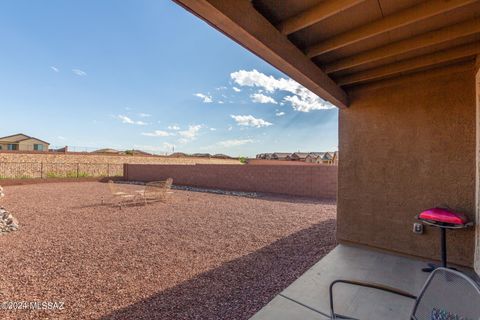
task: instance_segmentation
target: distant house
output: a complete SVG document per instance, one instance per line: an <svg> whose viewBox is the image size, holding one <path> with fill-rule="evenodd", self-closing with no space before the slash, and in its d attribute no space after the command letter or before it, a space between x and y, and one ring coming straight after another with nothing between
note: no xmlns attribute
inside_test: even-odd
<svg viewBox="0 0 480 320"><path fill-rule="evenodd" d="M276 152L274 153L262 153L256 155L256 159L274 160L297 161L309 163L330 164L338 164L338 152L300 152L290 153Z"/></svg>
<svg viewBox="0 0 480 320"><path fill-rule="evenodd" d="M272 154L270 159L275 160L289 160L291 154L289 153L284 153L276 152Z"/></svg>
<svg viewBox="0 0 480 320"><path fill-rule="evenodd" d="M338 165L339 157L339 152L337 151L335 151L333 157L332 163L336 165Z"/></svg>
<svg viewBox="0 0 480 320"><path fill-rule="evenodd" d="M309 154L310 153L306 153L296 152L292 154L291 153L290 160L295 161L306 161L306 159Z"/></svg>
<svg viewBox="0 0 480 320"><path fill-rule="evenodd" d="M39 139L20 133L18 134L2 137L0 137L0 150L19 151L48 151L49 147L49 143Z"/></svg>
<svg viewBox="0 0 480 320"><path fill-rule="evenodd" d="M305 162L312 163L322 163L322 160L324 156L325 152L310 152L307 156L305 160Z"/></svg>
<svg viewBox="0 0 480 320"><path fill-rule="evenodd" d="M256 159L268 159L268 160L272 159L272 154L270 153L260 153L262 154L257 154L256 157Z"/></svg>
<svg viewBox="0 0 480 320"><path fill-rule="evenodd" d="M305 160L305 162L310 163L316 163L331 164L335 164L335 162L336 152L310 152L307 156Z"/></svg>
<svg viewBox="0 0 480 320"><path fill-rule="evenodd" d="M65 147L62 147L54 149L49 149L50 152L66 153L68 152L68 146L63 146Z"/></svg>
<svg viewBox="0 0 480 320"><path fill-rule="evenodd" d="M334 152L326 152L324 156L324 160L323 158L324 163L331 164L333 164L334 158Z"/></svg>

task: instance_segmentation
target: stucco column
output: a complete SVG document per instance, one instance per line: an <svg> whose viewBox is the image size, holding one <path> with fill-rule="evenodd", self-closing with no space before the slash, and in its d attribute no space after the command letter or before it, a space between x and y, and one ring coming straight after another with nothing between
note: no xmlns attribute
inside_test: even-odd
<svg viewBox="0 0 480 320"><path fill-rule="evenodd" d="M475 256L474 267L476 272L480 275L480 229L479 225L480 221L480 54L476 60L476 75L475 79L476 83L476 229L475 252Z"/></svg>

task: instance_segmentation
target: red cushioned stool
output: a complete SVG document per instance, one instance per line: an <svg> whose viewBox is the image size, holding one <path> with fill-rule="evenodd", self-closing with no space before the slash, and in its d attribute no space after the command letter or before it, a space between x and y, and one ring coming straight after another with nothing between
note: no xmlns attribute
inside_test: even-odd
<svg viewBox="0 0 480 320"><path fill-rule="evenodd" d="M416 218L426 224L432 226L440 228L441 254L441 267L447 268L446 229L461 229L469 227L473 225L473 223L468 221L468 220L464 214L454 212L448 209L442 208L433 208L424 211L417 215ZM429 263L429 267L421 269L426 272L431 272L440 266Z"/></svg>

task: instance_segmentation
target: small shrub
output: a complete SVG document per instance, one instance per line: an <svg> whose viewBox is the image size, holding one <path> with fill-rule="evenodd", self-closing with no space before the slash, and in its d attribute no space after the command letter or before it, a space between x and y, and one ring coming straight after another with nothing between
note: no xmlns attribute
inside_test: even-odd
<svg viewBox="0 0 480 320"><path fill-rule="evenodd" d="M62 177L62 175L55 172L48 172L46 175L47 178L57 178Z"/></svg>
<svg viewBox="0 0 480 320"><path fill-rule="evenodd" d="M239 157L239 159L240 163L245 164L247 163L247 158L242 156L243 157Z"/></svg>
<svg viewBox="0 0 480 320"><path fill-rule="evenodd" d="M92 177L94 176L92 175L91 175L86 172L79 172L78 175L79 178Z"/></svg>
<svg viewBox="0 0 480 320"><path fill-rule="evenodd" d="M66 173L66 177L69 178L76 178L77 176L77 172L75 171L70 171Z"/></svg>

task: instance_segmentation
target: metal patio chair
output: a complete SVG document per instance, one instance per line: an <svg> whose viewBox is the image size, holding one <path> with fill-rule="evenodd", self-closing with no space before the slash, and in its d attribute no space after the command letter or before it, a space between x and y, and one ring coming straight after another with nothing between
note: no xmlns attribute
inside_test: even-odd
<svg viewBox="0 0 480 320"><path fill-rule="evenodd" d="M153 202L157 201L166 202L168 197L171 193L171 188L173 181L172 177L164 181L158 181L150 182L145 184L145 190L138 192L142 198L145 205L149 202Z"/></svg>
<svg viewBox="0 0 480 320"><path fill-rule="evenodd" d="M335 285L340 283L380 290L389 293L398 295L415 301L411 312L411 316L405 320L480 320L480 287L475 281L462 273L451 269L443 268L436 268L430 275L423 286L418 296L390 287L372 283L347 280L337 280L331 283L329 290L330 296L330 307L331 319L340 319L361 320L352 317L336 314L334 310L333 290Z"/></svg>
<svg viewBox="0 0 480 320"><path fill-rule="evenodd" d="M113 203L121 208L126 205L130 203L134 203L136 198L138 197L138 195L130 193L120 189L118 185L117 185L114 181L110 180L108 182L108 186L112 196L113 196L115 203Z"/></svg>

